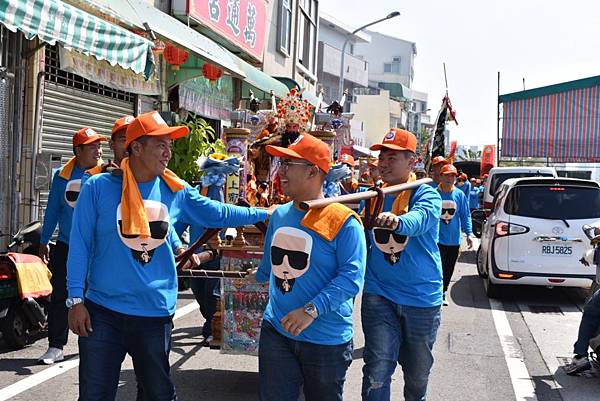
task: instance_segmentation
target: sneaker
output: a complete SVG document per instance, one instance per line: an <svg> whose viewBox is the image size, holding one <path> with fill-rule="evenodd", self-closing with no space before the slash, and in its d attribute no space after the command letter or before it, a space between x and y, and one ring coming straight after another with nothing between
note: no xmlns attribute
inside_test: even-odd
<svg viewBox="0 0 600 401"><path fill-rule="evenodd" d="M565 370L568 375L576 375L584 371L591 369L591 363L586 355L576 355L572 360L570 364L566 366Z"/></svg>
<svg viewBox="0 0 600 401"><path fill-rule="evenodd" d="M43 364L50 365L56 362L62 361L64 358L63 351L60 349L53 347L49 347L45 354L42 355L38 360L38 362Z"/></svg>

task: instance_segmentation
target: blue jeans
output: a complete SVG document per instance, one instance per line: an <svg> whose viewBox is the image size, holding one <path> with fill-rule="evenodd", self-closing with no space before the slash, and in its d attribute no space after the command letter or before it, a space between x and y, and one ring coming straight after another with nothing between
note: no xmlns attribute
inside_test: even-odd
<svg viewBox="0 0 600 401"><path fill-rule="evenodd" d="M362 299L362 324L365 340L362 392L362 400L369 401L390 400L390 388L391 378L398 362L402 367L405 385L404 390L405 401L425 401L429 376L434 359L432 353L432 349L435 342L441 316L439 306L422 308L398 305L379 295L364 293Z"/></svg>
<svg viewBox="0 0 600 401"><path fill-rule="evenodd" d="M87 337L79 337L80 364L79 369L79 401L106 401L115 399L119 380L121 365L127 353L131 355L136 374L144 393L144 401L173 401L177 399L174 386L171 380L169 358L171 346L172 317L137 317L114 312L86 299L85 304L90 315L93 332Z"/></svg>
<svg viewBox="0 0 600 401"><path fill-rule="evenodd" d="M261 401L294 401L298 400L300 388L303 384L305 401L343 401L343 388L347 370L352 360L353 345L352 341L339 345L321 345L294 340L281 335L268 321L263 320L260 337L259 348L259 392Z"/></svg>
<svg viewBox="0 0 600 401"><path fill-rule="evenodd" d="M600 326L600 290L597 290L586 304L584 307L583 315L580 324L578 334L578 338L574 346L574 350L575 354L584 355L588 354L589 341L596 335Z"/></svg>

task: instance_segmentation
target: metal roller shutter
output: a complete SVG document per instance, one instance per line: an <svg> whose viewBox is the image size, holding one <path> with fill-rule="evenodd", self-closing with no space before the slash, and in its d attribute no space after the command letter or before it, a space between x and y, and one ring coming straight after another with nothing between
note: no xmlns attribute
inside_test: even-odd
<svg viewBox="0 0 600 401"><path fill-rule="evenodd" d="M60 164L63 164L73 156L72 143L72 135L82 127L89 127L102 135L109 136L115 120L125 115L134 115L134 103L108 97L50 82L45 82L42 119L41 148L41 153L51 153L54 158L60 158ZM43 213L47 204L49 191L39 191L39 217L43 219ZM103 160L112 159L112 154L106 142L103 142Z"/></svg>
<svg viewBox="0 0 600 401"><path fill-rule="evenodd" d="M73 155L72 148L72 135L82 127L90 127L102 135L108 136L115 120L125 115L133 114L133 103L114 99L53 83L46 81L44 91L44 99L42 127L42 152L48 152L69 158ZM103 152L106 156L109 148L103 143Z"/></svg>

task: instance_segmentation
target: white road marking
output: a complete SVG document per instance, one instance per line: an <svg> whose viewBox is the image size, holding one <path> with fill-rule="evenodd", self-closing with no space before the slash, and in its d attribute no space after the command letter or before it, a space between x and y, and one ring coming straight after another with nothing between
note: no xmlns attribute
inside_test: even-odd
<svg viewBox="0 0 600 401"><path fill-rule="evenodd" d="M504 309L502 303L492 299L489 300L492 312L492 316L505 358L514 392L517 401L538 401L532 379L525 364L522 350L520 345L514 336Z"/></svg>
<svg viewBox="0 0 600 401"><path fill-rule="evenodd" d="M0 401L4 401L9 399L55 377L65 373L78 366L79 366L79 358L75 359L69 360L51 366L43 370L4 388L0 390ZM178 319L198 309L200 305L195 301L194 301L178 309L174 316L174 320Z"/></svg>

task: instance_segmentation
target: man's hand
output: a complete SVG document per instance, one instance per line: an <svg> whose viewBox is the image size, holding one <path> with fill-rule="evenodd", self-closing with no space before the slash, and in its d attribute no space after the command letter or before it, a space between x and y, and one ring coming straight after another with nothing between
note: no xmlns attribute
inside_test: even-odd
<svg viewBox="0 0 600 401"><path fill-rule="evenodd" d="M49 257L50 249L48 244L40 244L39 253L39 255L42 260L45 264L48 264L49 262Z"/></svg>
<svg viewBox="0 0 600 401"><path fill-rule="evenodd" d="M472 239L468 234L466 238L467 246L468 250L471 250L473 247L473 243Z"/></svg>
<svg viewBox="0 0 600 401"><path fill-rule="evenodd" d="M68 324L71 331L75 334L83 337L87 337L93 330L91 325L91 321L90 316L85 305L82 303L74 306L69 310L68 315Z"/></svg>
<svg viewBox="0 0 600 401"><path fill-rule="evenodd" d="M383 212L378 215L374 223L374 227L378 227L388 229L393 231L397 229L400 221L399 216L389 212Z"/></svg>
<svg viewBox="0 0 600 401"><path fill-rule="evenodd" d="M247 274L245 278L250 284L256 284L257 282L256 278L256 274L258 270L257 268L250 268L252 269L247 269L246 272Z"/></svg>
<svg viewBox="0 0 600 401"><path fill-rule="evenodd" d="M311 325L314 320L312 316L311 316L305 312L303 306L290 312L281 320L281 324L284 330L294 336L300 335L305 329Z"/></svg>

